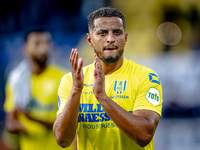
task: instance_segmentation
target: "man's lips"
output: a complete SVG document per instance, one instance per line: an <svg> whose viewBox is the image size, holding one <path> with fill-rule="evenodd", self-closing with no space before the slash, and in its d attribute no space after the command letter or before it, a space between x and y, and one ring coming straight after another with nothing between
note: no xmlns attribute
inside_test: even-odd
<svg viewBox="0 0 200 150"><path fill-rule="evenodd" d="M105 47L104 50L113 50L117 49L117 45L116 47Z"/></svg>

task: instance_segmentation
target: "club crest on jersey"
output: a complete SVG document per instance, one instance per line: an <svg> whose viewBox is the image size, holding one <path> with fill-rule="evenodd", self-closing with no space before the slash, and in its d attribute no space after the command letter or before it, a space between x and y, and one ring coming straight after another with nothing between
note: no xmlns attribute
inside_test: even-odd
<svg viewBox="0 0 200 150"><path fill-rule="evenodd" d="M116 80L114 86L114 92L117 94L121 94L125 91L127 83L127 80L122 81Z"/></svg>

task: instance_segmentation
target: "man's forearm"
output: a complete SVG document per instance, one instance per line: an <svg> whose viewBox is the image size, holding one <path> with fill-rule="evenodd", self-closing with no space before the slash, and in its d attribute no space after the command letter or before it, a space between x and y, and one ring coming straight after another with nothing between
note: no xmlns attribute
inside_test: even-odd
<svg viewBox="0 0 200 150"><path fill-rule="evenodd" d="M6 114L6 120L5 125L8 132L13 133L26 133L26 129L21 123L18 119L17 116L17 111L15 110L12 112L10 112Z"/></svg>
<svg viewBox="0 0 200 150"><path fill-rule="evenodd" d="M46 127L52 130L53 124L53 122L41 120L35 118L26 113L25 112L26 117L31 120L42 124Z"/></svg>
<svg viewBox="0 0 200 150"><path fill-rule="evenodd" d="M146 110L141 110L134 112L131 114L125 110L116 103L106 95L107 96L100 96L98 99L98 100L106 112L109 116L122 132L126 134L126 135L140 146L146 146L151 140L153 136L160 118L160 116L156 113L152 111Z"/></svg>
<svg viewBox="0 0 200 150"><path fill-rule="evenodd" d="M57 143L62 147L69 147L74 139L78 122L78 113L79 109L81 92L80 90L72 89L72 90L65 106L61 114L58 115L56 120L53 126L53 130L56 138Z"/></svg>

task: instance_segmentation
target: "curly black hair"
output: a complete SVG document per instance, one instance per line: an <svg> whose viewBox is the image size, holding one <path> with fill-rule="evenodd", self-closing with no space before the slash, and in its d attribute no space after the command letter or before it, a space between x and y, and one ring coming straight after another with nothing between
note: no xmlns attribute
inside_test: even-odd
<svg viewBox="0 0 200 150"><path fill-rule="evenodd" d="M89 14L87 18L88 20L88 26L89 30L94 28L94 20L98 18L105 17L117 17L121 18L123 23L123 27L126 28L125 18L123 14L118 10L114 8L108 7L103 7L99 9L98 9L90 14Z"/></svg>

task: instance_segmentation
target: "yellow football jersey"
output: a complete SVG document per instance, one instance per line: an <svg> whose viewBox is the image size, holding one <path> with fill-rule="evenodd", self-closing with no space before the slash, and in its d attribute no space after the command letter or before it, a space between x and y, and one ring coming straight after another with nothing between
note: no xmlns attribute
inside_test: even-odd
<svg viewBox="0 0 200 150"><path fill-rule="evenodd" d="M81 96L80 102L77 133L78 137L78 148L81 150L154 150L154 137L148 145L144 147L140 147L124 134L115 124L107 114L99 103L96 99L93 92L94 74L94 68L95 70L94 63L83 68L84 76L84 85ZM122 66L118 70L114 72L110 75L105 75L105 89L106 93L110 98L124 109L130 113L136 110L143 109L151 110L156 112L161 116L162 102L162 89L160 80L157 74L152 70L146 67L124 58ZM72 86L72 80L71 73L64 75L58 90L59 104L59 109L57 115L61 113L65 105L70 93Z"/></svg>
<svg viewBox="0 0 200 150"><path fill-rule="evenodd" d="M32 98L28 106L29 113L31 117L41 121L54 122L56 118L56 112L58 107L57 98L57 92L60 80L64 74L68 72L67 70L64 70L60 68L55 65L49 65L40 75L32 74L31 79L31 90ZM52 129L48 129L43 125L42 124L35 121L30 120L26 117L21 114L18 116L20 121L27 129L27 134L20 134L19 139L20 145L20 149L23 150L52 150L63 149L56 142L55 136L54 135ZM6 87L6 100L4 106L5 112L9 112L13 111L15 107L13 99L13 90L11 85L9 81L8 80ZM69 150L74 150L73 145L72 146L67 149Z"/></svg>

